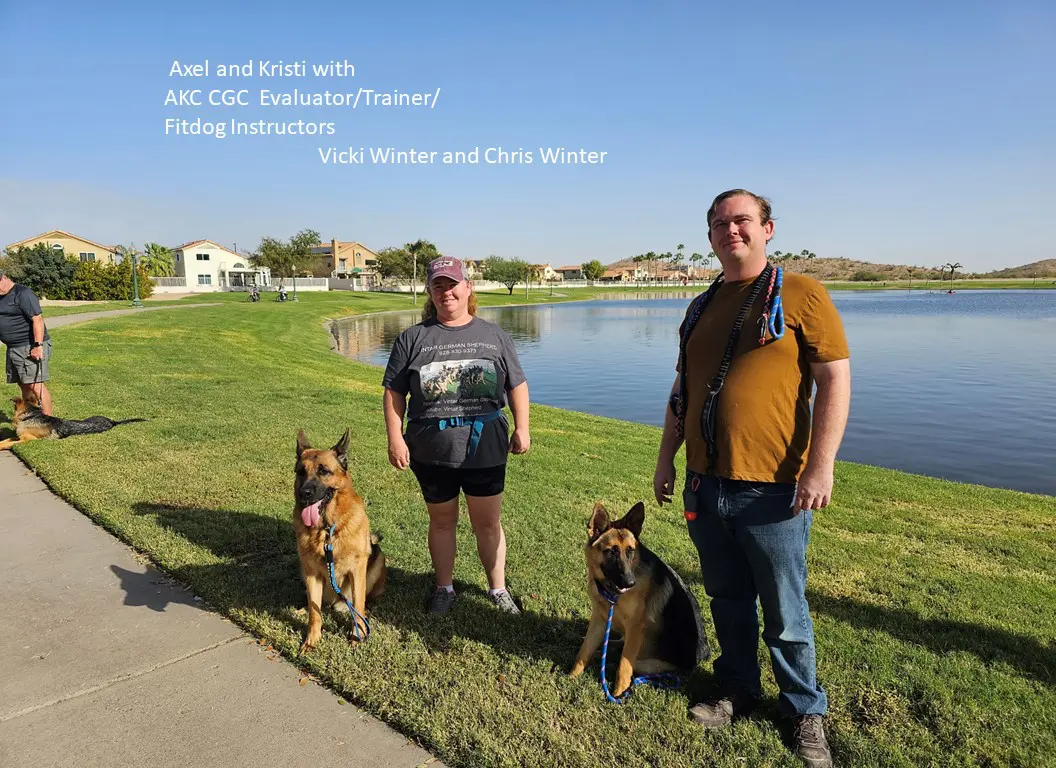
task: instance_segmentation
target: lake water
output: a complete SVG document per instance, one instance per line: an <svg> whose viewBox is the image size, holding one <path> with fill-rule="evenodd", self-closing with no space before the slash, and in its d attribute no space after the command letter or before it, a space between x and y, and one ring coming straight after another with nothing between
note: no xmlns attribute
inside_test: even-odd
<svg viewBox="0 0 1056 768"><path fill-rule="evenodd" d="M852 406L840 459L974 483L1056 495L1056 291L1001 291L963 291L955 294L919 292L833 292L832 297L843 318L852 353ZM660 426L677 356L677 330L692 294L677 295L622 294L619 299L536 306L481 309L480 315L504 327L515 341L535 403ZM339 348L350 357L384 367L394 338L420 316L412 311L345 320L334 326Z"/></svg>

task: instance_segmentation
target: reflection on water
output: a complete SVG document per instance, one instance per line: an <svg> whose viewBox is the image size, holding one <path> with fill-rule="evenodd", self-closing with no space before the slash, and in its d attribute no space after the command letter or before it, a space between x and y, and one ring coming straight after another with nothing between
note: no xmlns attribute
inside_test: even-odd
<svg viewBox="0 0 1056 768"><path fill-rule="evenodd" d="M853 390L852 414L839 458L957 480L1056 494L1056 363L1056 291L965 291L957 294L892 292L840 292L832 294L843 318L852 350ZM481 316L500 324L514 339L530 383L533 400L553 406L654 425L661 425L677 354L677 329L693 292L677 293L616 294L618 299L566 304L481 309ZM348 356L384 367L394 338L421 315L409 312L354 318L334 324L340 350Z"/></svg>

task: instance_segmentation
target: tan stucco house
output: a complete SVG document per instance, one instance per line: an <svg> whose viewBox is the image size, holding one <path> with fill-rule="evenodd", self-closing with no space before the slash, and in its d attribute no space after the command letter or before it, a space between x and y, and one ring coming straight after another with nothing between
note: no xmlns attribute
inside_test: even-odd
<svg viewBox="0 0 1056 768"><path fill-rule="evenodd" d="M78 259L83 262L94 261L109 264L120 263L122 259L117 246L101 244L61 230L53 230L43 234L10 244L5 248L9 253L21 248L32 248L42 243L57 250L63 250L68 257Z"/></svg>
<svg viewBox="0 0 1056 768"><path fill-rule="evenodd" d="M333 238L329 243L319 243L310 250L313 257L311 272L313 277L332 277L342 279L360 275L372 275L376 273L378 255L373 251L358 241L343 242Z"/></svg>

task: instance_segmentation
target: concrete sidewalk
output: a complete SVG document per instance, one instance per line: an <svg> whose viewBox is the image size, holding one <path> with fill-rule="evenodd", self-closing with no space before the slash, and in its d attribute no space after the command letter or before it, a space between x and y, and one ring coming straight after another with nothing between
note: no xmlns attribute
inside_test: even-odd
<svg viewBox="0 0 1056 768"><path fill-rule="evenodd" d="M299 685L300 671L280 658L274 662L252 638L221 617L199 607L194 596L168 582L164 575L138 562L130 550L56 496L14 455L0 453L0 628L0 767L37 768L85 766L203 768L249 765L294 768L377 766L442 768L442 764L402 736L315 683Z"/></svg>

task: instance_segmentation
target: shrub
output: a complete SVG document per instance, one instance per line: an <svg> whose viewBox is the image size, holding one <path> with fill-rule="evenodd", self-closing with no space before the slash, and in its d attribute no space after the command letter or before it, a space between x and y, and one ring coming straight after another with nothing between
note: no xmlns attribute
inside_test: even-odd
<svg viewBox="0 0 1056 768"><path fill-rule="evenodd" d="M90 301L117 300L132 300L134 295L131 264L127 259L120 264L112 265L95 262L85 262L76 264L76 272L70 291L72 299ZM144 268L140 266L137 270L138 286L140 298L147 298L153 294L153 284Z"/></svg>
<svg viewBox="0 0 1056 768"><path fill-rule="evenodd" d="M851 281L867 281L874 282L884 280L884 276L876 272L864 270L860 270L853 273L851 277Z"/></svg>
<svg viewBox="0 0 1056 768"><path fill-rule="evenodd" d="M77 264L68 258L62 250L53 249L45 243L40 243L31 248L21 247L9 255L10 259L18 265L18 270L12 272L18 276L18 281L32 289L38 296L54 299L68 299Z"/></svg>

